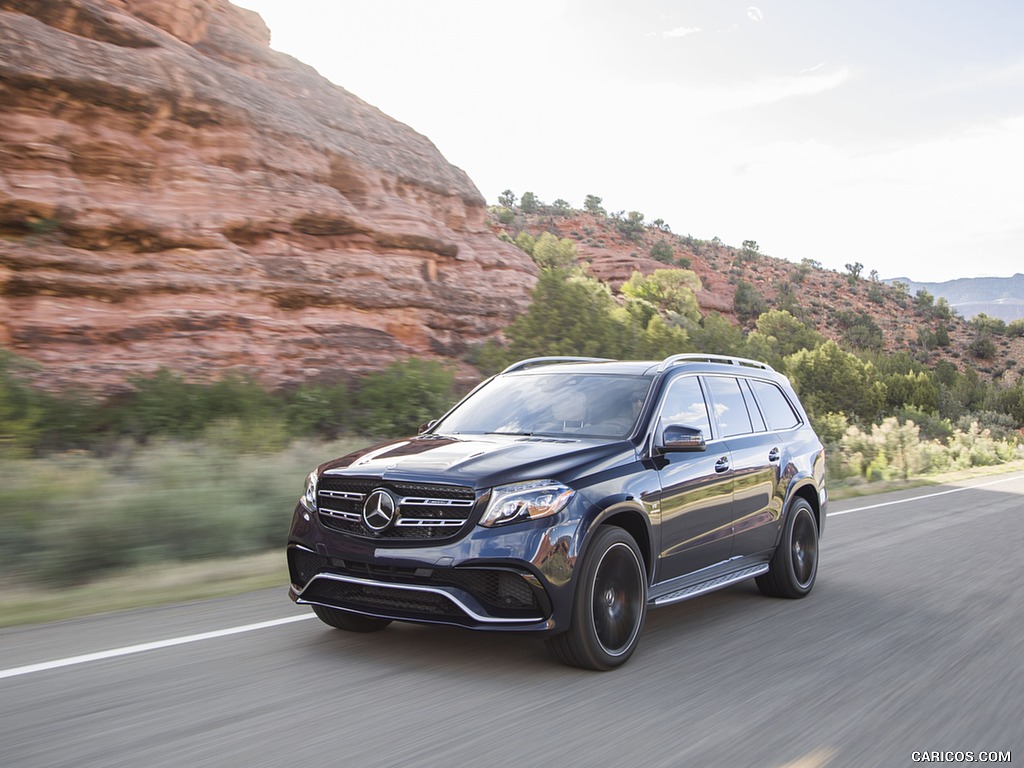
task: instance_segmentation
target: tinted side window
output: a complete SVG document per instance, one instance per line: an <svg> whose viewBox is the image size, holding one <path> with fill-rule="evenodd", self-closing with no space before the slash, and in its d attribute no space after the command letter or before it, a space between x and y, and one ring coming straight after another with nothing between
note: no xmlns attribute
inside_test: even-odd
<svg viewBox="0 0 1024 768"><path fill-rule="evenodd" d="M801 421L792 407L788 399L779 387L772 383L752 380L750 384L759 403L763 414L768 424L769 429L774 431L790 429L796 427Z"/></svg>
<svg viewBox="0 0 1024 768"><path fill-rule="evenodd" d="M708 412L699 380L693 376L686 376L675 379L671 382L663 400L662 413L662 423L694 427L702 430L706 440L712 437Z"/></svg>
<svg viewBox="0 0 1024 768"><path fill-rule="evenodd" d="M738 381L731 377L716 377L706 378L711 395L718 423L722 431L722 437L727 437L735 435L748 434L752 432L752 425Z"/></svg>

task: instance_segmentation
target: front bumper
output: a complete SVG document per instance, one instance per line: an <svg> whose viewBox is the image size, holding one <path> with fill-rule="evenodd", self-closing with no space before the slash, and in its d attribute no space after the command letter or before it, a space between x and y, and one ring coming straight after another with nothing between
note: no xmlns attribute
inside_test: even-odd
<svg viewBox="0 0 1024 768"><path fill-rule="evenodd" d="M551 633L566 627L572 602L573 543L576 524L546 520L494 529L471 527L463 537L451 542L413 546L384 546L368 540L349 537L325 528L297 507L287 550L291 599L299 604L320 605L369 616L410 622L453 625L472 629Z"/></svg>
<svg viewBox="0 0 1024 768"><path fill-rule="evenodd" d="M398 568L376 569L351 565L330 560L298 545L291 545L288 550L289 569L292 576L291 598L299 604L322 605L371 616L424 623L442 623L481 629L512 629L542 630L549 629L547 600L539 584L530 584L530 578L513 569L480 568L404 569ZM360 572L376 573L375 577L361 576Z"/></svg>

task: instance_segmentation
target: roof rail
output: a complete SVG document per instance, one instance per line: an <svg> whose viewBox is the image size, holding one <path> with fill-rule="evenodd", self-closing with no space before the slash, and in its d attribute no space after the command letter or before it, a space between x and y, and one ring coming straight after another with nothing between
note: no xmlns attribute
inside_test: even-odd
<svg viewBox="0 0 1024 768"><path fill-rule="evenodd" d="M547 356L527 359L514 363L501 372L503 374L526 369L531 367L553 363L596 362L612 362L611 358L584 357L562 356Z"/></svg>
<svg viewBox="0 0 1024 768"><path fill-rule="evenodd" d="M661 363L658 369L659 373L680 362L706 362L730 364L740 366L751 367L771 371L775 370L766 363L752 359L730 356L696 353L698 354L679 354L668 357Z"/></svg>

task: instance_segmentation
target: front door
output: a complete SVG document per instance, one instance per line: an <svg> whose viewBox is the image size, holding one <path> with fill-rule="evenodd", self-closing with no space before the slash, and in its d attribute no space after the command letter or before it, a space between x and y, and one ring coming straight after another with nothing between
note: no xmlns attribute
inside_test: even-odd
<svg viewBox="0 0 1024 768"><path fill-rule="evenodd" d="M662 400L659 423L663 426L671 424L699 428L708 442L706 452L669 453L657 459L660 484L660 547L656 581L663 581L691 573L729 558L732 545L733 476L729 451L722 441L713 439L710 421L701 383L696 376L682 376L670 382Z"/></svg>

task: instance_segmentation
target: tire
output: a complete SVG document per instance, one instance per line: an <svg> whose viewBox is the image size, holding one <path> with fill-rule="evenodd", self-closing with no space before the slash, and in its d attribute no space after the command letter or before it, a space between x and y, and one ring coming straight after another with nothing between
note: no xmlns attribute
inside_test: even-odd
<svg viewBox="0 0 1024 768"><path fill-rule="evenodd" d="M312 605L313 610L317 617L326 624L335 628L353 632L367 633L383 630L390 624L392 620L361 615L319 605Z"/></svg>
<svg viewBox="0 0 1024 768"><path fill-rule="evenodd" d="M756 578L757 585L763 595L793 599L805 597L813 588L818 566L818 529L813 510L805 499L797 498L793 503L784 525L781 539L771 559L768 572Z"/></svg>
<svg viewBox="0 0 1024 768"><path fill-rule="evenodd" d="M568 665L592 670L605 671L621 666L631 657L638 643L647 608L647 575L640 550L631 536L621 528L609 526L597 529L578 576L570 625L567 631L547 639L548 648L559 661Z"/></svg>

